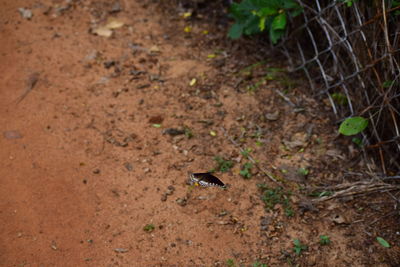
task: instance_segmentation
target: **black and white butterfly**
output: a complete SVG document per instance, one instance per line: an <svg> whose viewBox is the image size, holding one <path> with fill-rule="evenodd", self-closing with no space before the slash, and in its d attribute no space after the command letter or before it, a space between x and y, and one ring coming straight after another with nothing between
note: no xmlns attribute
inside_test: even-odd
<svg viewBox="0 0 400 267"><path fill-rule="evenodd" d="M226 188L226 186L220 179L208 172L209 173L189 173L189 177L191 184L198 185L205 187L217 187Z"/></svg>

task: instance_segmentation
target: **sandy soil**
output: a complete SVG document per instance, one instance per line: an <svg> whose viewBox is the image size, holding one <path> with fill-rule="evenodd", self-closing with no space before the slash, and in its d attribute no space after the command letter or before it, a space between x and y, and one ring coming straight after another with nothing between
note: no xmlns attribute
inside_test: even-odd
<svg viewBox="0 0 400 267"><path fill-rule="evenodd" d="M0 266L251 266L263 263L273 266L394 266L400 262L398 250L399 238L395 233L400 230L391 216L371 225L367 223L384 216L386 207L393 207L395 200L383 196L335 201L313 206L301 189L314 185L342 183L344 175L342 170L351 159L348 152L349 142L336 136L336 127L329 118L329 106L304 94L305 85L284 86L281 78L272 77L254 85L265 73L265 67L283 67L282 61L272 58L267 63L245 68L257 62L251 51L241 48L238 43L221 38L224 28L219 28L206 19L183 18L184 11L171 7L171 13L163 13L157 5L143 1L4 1L0 10L0 148ZM239 173L248 160L234 143L251 150L250 155L257 160L260 167L273 174L291 194L286 197L292 206L294 216L288 217L283 202L270 210L265 208L258 185L262 183L271 188L277 187L261 170L252 166L250 179L244 179ZM227 189L194 187L187 184L187 172L204 172L216 167L215 155L236 163L230 171L215 174L228 185ZM298 239L309 248L296 255L294 251L293 239ZM392 249L385 249L375 241L377 234L392 243ZM28 8L34 15L29 19L22 17L17 8ZM326 245L320 244L320 235L328 235L332 243ZM303 176L296 174L300 167L308 168L309 174ZM286 99L281 97L282 92L290 92ZM100 36L111 33L110 37Z"/></svg>

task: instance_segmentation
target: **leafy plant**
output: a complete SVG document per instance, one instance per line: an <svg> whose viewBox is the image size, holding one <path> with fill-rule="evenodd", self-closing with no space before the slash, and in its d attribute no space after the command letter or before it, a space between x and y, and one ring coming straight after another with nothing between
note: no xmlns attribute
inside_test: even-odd
<svg viewBox="0 0 400 267"><path fill-rule="evenodd" d="M229 11L235 22L229 31L228 36L233 39L239 38L243 35L251 35L260 33L268 30L269 37L272 43L276 44L283 35L286 29L288 16L294 17L298 15L302 12L302 8L293 0L244 0L239 3L233 2Z"/></svg>
<svg viewBox="0 0 400 267"><path fill-rule="evenodd" d="M213 169L222 172L226 172L230 170L234 165L233 161L227 160L222 157L218 156L217 155L214 159L218 165Z"/></svg>
<svg viewBox="0 0 400 267"><path fill-rule="evenodd" d="M390 248L390 244L384 239L382 237L378 237L376 238L379 243L384 247L386 248Z"/></svg>
<svg viewBox="0 0 400 267"><path fill-rule="evenodd" d="M340 133L347 136L355 135L363 131L368 125L368 120L362 117L352 117L348 118L342 122L339 128L339 133Z"/></svg>
<svg viewBox="0 0 400 267"><path fill-rule="evenodd" d="M151 232L154 231L155 227L153 224L148 224L144 226L143 229L143 230L147 232Z"/></svg>
<svg viewBox="0 0 400 267"><path fill-rule="evenodd" d="M253 166L253 164L249 162L248 162L243 165L243 169L240 170L240 175L247 179L251 178L251 169Z"/></svg>
<svg viewBox="0 0 400 267"><path fill-rule="evenodd" d="M286 217L290 217L294 216L294 211L289 198L291 194L290 192L285 192L281 187L271 188L268 187L264 184L259 184L258 186L263 192L261 198L264 203L266 208L272 210L274 209L275 205L280 204L283 206L285 213Z"/></svg>
<svg viewBox="0 0 400 267"><path fill-rule="evenodd" d="M235 265L234 260L232 259L227 259L226 262L227 266L232 267L236 266Z"/></svg>
<svg viewBox="0 0 400 267"><path fill-rule="evenodd" d="M331 241L329 237L330 236L324 235L320 235L320 244L323 245L327 245L331 243Z"/></svg>
<svg viewBox="0 0 400 267"><path fill-rule="evenodd" d="M302 244L300 240L298 239L294 239L293 242L294 246L293 251L294 251L296 255L300 255L302 251L304 251L308 249L308 247L306 245Z"/></svg>

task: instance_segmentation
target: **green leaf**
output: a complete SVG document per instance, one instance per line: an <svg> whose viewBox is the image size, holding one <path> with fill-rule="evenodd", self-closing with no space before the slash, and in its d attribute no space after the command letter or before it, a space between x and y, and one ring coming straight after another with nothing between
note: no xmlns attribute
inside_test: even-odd
<svg viewBox="0 0 400 267"><path fill-rule="evenodd" d="M391 87L394 83L394 81L392 80L388 80L384 82L383 82L382 86L385 88L387 88Z"/></svg>
<svg viewBox="0 0 400 267"><path fill-rule="evenodd" d="M386 248L390 248L390 244L384 239L382 237L378 237L376 238L379 243L384 247Z"/></svg>
<svg viewBox="0 0 400 267"><path fill-rule="evenodd" d="M151 232L154 231L155 227L153 224L148 224L144 226L143 229L143 230L147 232Z"/></svg>
<svg viewBox="0 0 400 267"><path fill-rule="evenodd" d="M263 31L265 30L265 26L266 18L265 16L260 18L259 27L260 30Z"/></svg>
<svg viewBox="0 0 400 267"><path fill-rule="evenodd" d="M262 8L257 13L258 16L263 17L275 15L278 13L278 10L274 8L266 7Z"/></svg>
<svg viewBox="0 0 400 267"><path fill-rule="evenodd" d="M279 39L283 36L284 32L285 31L279 30L274 30L271 28L270 27L269 36L269 37L272 43L275 44L277 43Z"/></svg>
<svg viewBox="0 0 400 267"><path fill-rule="evenodd" d="M276 16L275 16L272 22L271 28L274 30L284 30L286 26L287 20L286 13L282 13Z"/></svg>
<svg viewBox="0 0 400 267"><path fill-rule="evenodd" d="M339 128L339 133L344 134L342 135L348 136L355 135L363 131L368 125L368 120L362 117L350 117L352 118L347 118L346 120L342 122Z"/></svg>
<svg viewBox="0 0 400 267"><path fill-rule="evenodd" d="M331 243L331 241L329 237L330 236L324 235L320 235L320 244L323 245L327 245Z"/></svg>
<svg viewBox="0 0 400 267"><path fill-rule="evenodd" d="M283 4L283 7L286 9L299 9L300 7L297 2L296 2L292 0L285 0Z"/></svg>
<svg viewBox="0 0 400 267"><path fill-rule="evenodd" d="M306 170L308 169L301 167L303 168L299 168L298 170L298 174L302 176L307 176L309 174L309 170Z"/></svg>
<svg viewBox="0 0 400 267"><path fill-rule="evenodd" d="M232 39L236 39L240 38L243 32L243 25L238 23L235 23L230 29L228 33L228 37Z"/></svg>

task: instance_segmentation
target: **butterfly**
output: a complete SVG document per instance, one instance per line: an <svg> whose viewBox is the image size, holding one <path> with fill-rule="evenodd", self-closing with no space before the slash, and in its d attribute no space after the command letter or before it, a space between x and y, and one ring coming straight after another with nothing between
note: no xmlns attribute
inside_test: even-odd
<svg viewBox="0 0 400 267"><path fill-rule="evenodd" d="M189 173L189 177L191 184L198 185L205 187L217 187L226 188L226 186L220 179L208 172L209 173Z"/></svg>

